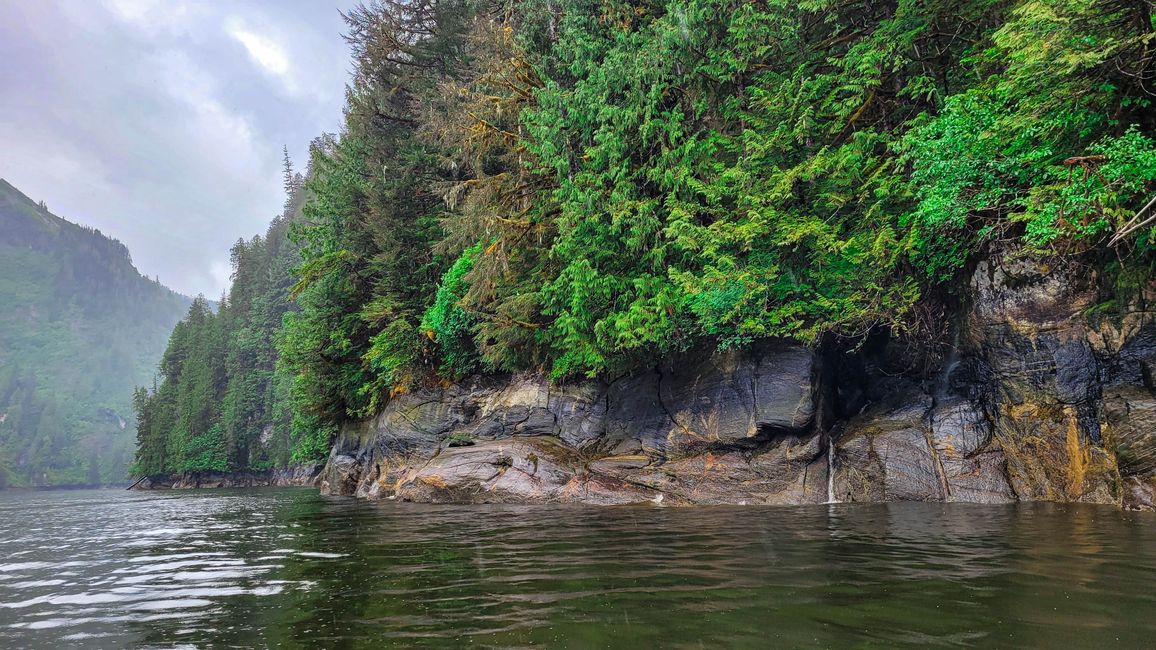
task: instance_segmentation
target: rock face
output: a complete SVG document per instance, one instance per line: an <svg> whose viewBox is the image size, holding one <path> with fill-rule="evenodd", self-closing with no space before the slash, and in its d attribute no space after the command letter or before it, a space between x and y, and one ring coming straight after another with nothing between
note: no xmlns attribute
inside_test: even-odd
<svg viewBox="0 0 1156 650"><path fill-rule="evenodd" d="M552 386L541 376L488 377L395 398L377 418L345 427L335 445L319 484L325 493L431 501L478 502L508 501L626 503L662 500L677 503L773 502L777 503L819 502L825 499L826 468L815 427L814 354L799 345L771 343L747 352L684 358L652 371L608 383L592 382Z"/></svg>
<svg viewBox="0 0 1156 650"><path fill-rule="evenodd" d="M1029 263L995 259L975 269L968 302L957 318L955 343L930 370L912 370L910 349L885 337L854 352L817 351L775 340L744 352L689 355L645 372L607 382L589 381L554 386L538 375L473 377L448 387L397 396L375 419L346 425L317 481L325 494L432 502L538 502L715 504L719 503L784 504L906 500L998 503L1020 500L1089 501L1150 508L1156 500L1156 314L1144 306L1156 297L1154 285L1117 319L1095 319L1096 291L1072 280L1085 272L1048 269Z"/></svg>
<svg viewBox="0 0 1156 650"><path fill-rule="evenodd" d="M1016 496L1009 483L1003 454L993 439L990 425L982 412L971 402L954 396L940 404L916 386L909 385L878 404L839 428L835 447L833 496L842 501L949 501L995 503L1015 501Z"/></svg>

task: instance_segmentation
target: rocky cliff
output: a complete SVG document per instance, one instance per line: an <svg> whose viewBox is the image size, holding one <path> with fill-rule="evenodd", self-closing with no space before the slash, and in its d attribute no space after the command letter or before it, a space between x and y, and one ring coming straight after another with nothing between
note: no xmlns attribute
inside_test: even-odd
<svg viewBox="0 0 1156 650"><path fill-rule="evenodd" d="M1156 313L1146 307L1156 295L1151 284L1110 316L1097 317L1095 278L1082 268L1050 269L1031 262L997 258L976 268L964 304L957 310L951 344L941 349L875 334L855 350L813 349L775 340L742 352L686 356L630 377L553 385L538 375L473 377L461 383L399 396L378 417L344 427L318 480L325 494L435 502L578 502L612 504L652 501L680 504L744 503L773 504L907 500L999 503L1021 500L1089 501L1151 508L1156 498Z"/></svg>

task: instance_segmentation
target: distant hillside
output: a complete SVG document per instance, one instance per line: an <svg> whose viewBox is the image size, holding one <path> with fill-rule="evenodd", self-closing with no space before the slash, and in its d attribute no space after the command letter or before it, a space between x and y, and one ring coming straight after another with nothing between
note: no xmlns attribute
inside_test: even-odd
<svg viewBox="0 0 1156 650"><path fill-rule="evenodd" d="M102 484L124 480L131 459L134 440L131 403L134 385L150 384L171 329L188 308L191 300L141 275L133 266L127 247L95 230L59 218L0 178L0 487Z"/></svg>

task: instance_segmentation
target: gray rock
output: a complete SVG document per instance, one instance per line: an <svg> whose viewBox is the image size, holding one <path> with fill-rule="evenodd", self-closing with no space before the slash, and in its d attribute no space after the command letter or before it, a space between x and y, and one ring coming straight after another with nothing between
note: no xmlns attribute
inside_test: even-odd
<svg viewBox="0 0 1156 650"><path fill-rule="evenodd" d="M806 433L814 419L811 352L799 345L771 343L745 353L689 356L668 366L605 384L585 380L554 388L540 375L475 378L461 384L397 397L373 420L347 426L338 438L321 486L326 493L446 501L500 500L630 502L654 498L661 484L672 502L804 502L825 499L825 462L816 464L818 435ZM538 469L528 474L519 458L537 457ZM702 470L703 475L692 479L678 474ZM507 450L513 464L504 466Z"/></svg>
<svg viewBox="0 0 1156 650"><path fill-rule="evenodd" d="M755 367L755 386L756 426L779 430L802 431L811 424L815 415L814 389L812 382L814 355L803 346L778 345L762 352Z"/></svg>
<svg viewBox="0 0 1156 650"><path fill-rule="evenodd" d="M899 430L883 432L873 436L873 450L882 468L884 498L889 501L942 501L947 498L937 461L928 443L927 432L916 428L905 428Z"/></svg>
<svg viewBox="0 0 1156 650"><path fill-rule="evenodd" d="M590 502L608 504L648 502L654 500L656 492L607 477L591 477L580 471L578 459L566 445L552 438L527 437L496 441L487 441L473 446L445 450L424 464L406 473L393 489L382 490L381 494L404 500L427 502L480 503L518 502Z"/></svg>
<svg viewBox="0 0 1156 650"><path fill-rule="evenodd" d="M676 426L661 399L659 390L660 374L648 372L638 376L624 378L609 384L605 398L607 405L603 422L605 433L601 445L605 450L625 445L640 449L651 455L664 456L672 445L672 438L676 432Z"/></svg>
<svg viewBox="0 0 1156 650"><path fill-rule="evenodd" d="M736 352L708 357L693 366L679 368L660 377L658 396L664 411L673 422L669 440L676 447L702 446L720 442L732 442L754 437L757 433L756 394L757 386L755 376L757 363L745 362Z"/></svg>
<svg viewBox="0 0 1156 650"><path fill-rule="evenodd" d="M945 500L959 502L1000 503L1013 502L1016 498L1007 476L1005 460L1001 451L992 445L991 425L985 415L970 401L955 399L935 408L930 415L931 425L930 434L935 457L940 466L946 491Z"/></svg>
<svg viewBox="0 0 1156 650"><path fill-rule="evenodd" d="M734 352L710 356L695 363L680 365L660 378L659 391L660 404L675 425L669 439L677 446L691 447L714 443L729 443L753 438L765 431L799 434L811 424L814 413L811 382L813 353L802 346L781 344L768 346L743 354Z"/></svg>
<svg viewBox="0 0 1156 650"><path fill-rule="evenodd" d="M1145 358L1140 361L1143 384L1156 396L1156 353Z"/></svg>
<svg viewBox="0 0 1156 650"><path fill-rule="evenodd" d="M930 414L932 435L936 450L940 453L962 458L975 454L988 445L992 436L990 424L984 414L969 401L957 398L936 406Z"/></svg>
<svg viewBox="0 0 1156 650"><path fill-rule="evenodd" d="M981 263L972 280L973 301L966 327L968 353L979 370L973 387L1005 457L1008 477L1015 494L1020 498L1117 503L1118 472L1103 450L1100 410L1102 377L1109 373L1112 362L1103 358L1109 348L1120 350L1120 337L1095 333L1085 314L1098 297L1084 270L1074 266L1053 268L1033 260L1008 256Z"/></svg>
<svg viewBox="0 0 1156 650"><path fill-rule="evenodd" d="M558 436L570 446L580 449L598 441L605 435L605 421L608 405L605 395L605 386L594 382L582 382L558 387L551 395L550 408L557 424Z"/></svg>
<svg viewBox="0 0 1156 650"><path fill-rule="evenodd" d="M926 429L928 412L932 403L931 397L909 383L905 392L891 395L887 401L874 405L845 425L836 437L834 489L835 499L841 501L920 501L943 500L946 495Z"/></svg>
<svg viewBox="0 0 1156 650"><path fill-rule="evenodd" d="M1143 476L1156 474L1156 397L1142 386L1128 385L1116 385L1105 390L1104 408L1108 427L1114 441L1117 460L1121 473L1125 476Z"/></svg>
<svg viewBox="0 0 1156 650"><path fill-rule="evenodd" d="M666 503L709 504L787 504L820 503L826 500L826 463L819 441L819 435L802 438L784 437L776 440L771 447L750 454L738 451L707 452L664 462L645 463L644 457L622 457L597 461L589 465L592 472L620 479L631 484L643 486L663 495Z"/></svg>
<svg viewBox="0 0 1156 650"><path fill-rule="evenodd" d="M836 444L835 497L840 500L859 501L932 501L1007 502L1016 500L1006 475L1002 453L993 446L990 426L985 416L972 403L958 397L932 408L932 397L909 383L906 391L893 394L890 399L870 409L847 424Z"/></svg>
<svg viewBox="0 0 1156 650"><path fill-rule="evenodd" d="M332 455L321 476L320 487L322 493L340 496L353 496L356 492L361 473L361 466L354 457L343 454Z"/></svg>

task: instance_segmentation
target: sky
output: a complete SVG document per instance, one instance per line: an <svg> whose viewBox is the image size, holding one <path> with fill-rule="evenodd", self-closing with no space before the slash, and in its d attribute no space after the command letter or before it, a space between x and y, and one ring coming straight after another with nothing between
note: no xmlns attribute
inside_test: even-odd
<svg viewBox="0 0 1156 650"><path fill-rule="evenodd" d="M306 166L309 141L320 134L340 130L344 91L351 67L339 10L354 6L356 0L0 0L0 176L63 218L94 227L126 244L139 271L182 293L217 298L229 284L229 249L236 240L262 234L283 203L282 147L286 145L299 170Z"/></svg>

